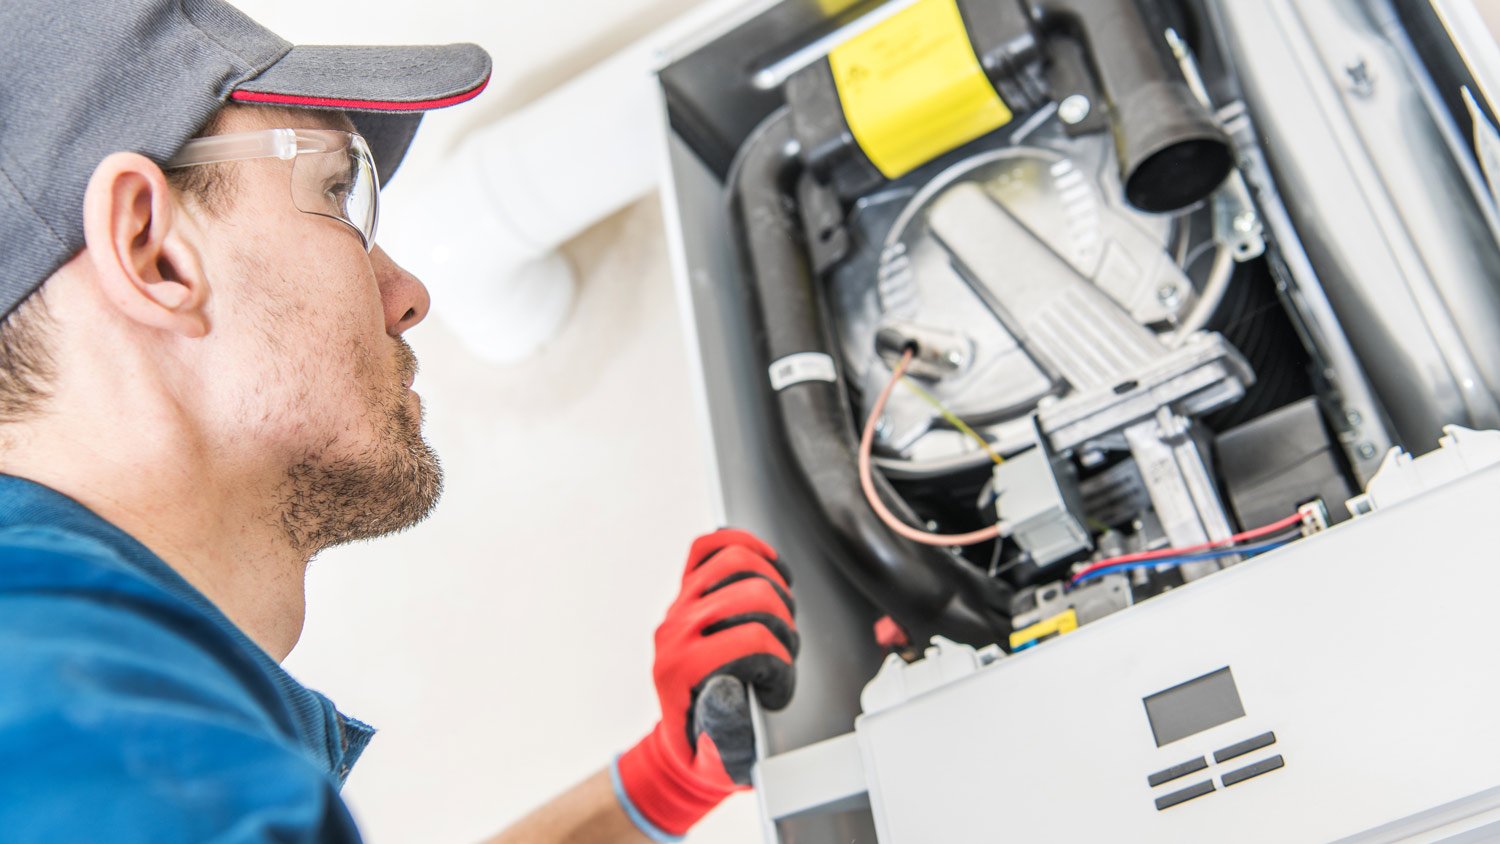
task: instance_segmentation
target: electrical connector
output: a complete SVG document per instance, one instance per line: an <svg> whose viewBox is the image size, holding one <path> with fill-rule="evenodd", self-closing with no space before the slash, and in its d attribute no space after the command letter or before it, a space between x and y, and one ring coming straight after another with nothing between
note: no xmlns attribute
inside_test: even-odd
<svg viewBox="0 0 1500 844"><path fill-rule="evenodd" d="M1319 498L1298 507L1297 511L1302 518L1301 523L1301 533L1304 538L1328 529L1330 525L1330 516L1326 505L1323 500Z"/></svg>

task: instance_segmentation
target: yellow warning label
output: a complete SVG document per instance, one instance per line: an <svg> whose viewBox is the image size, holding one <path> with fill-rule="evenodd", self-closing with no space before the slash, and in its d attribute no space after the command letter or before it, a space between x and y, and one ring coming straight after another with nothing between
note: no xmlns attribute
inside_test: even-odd
<svg viewBox="0 0 1500 844"><path fill-rule="evenodd" d="M888 178L898 177L943 153L1008 123L1013 116L985 75L970 42L955 0L918 0L913 5L835 48L828 57L847 121L857 142L880 172Z"/></svg>

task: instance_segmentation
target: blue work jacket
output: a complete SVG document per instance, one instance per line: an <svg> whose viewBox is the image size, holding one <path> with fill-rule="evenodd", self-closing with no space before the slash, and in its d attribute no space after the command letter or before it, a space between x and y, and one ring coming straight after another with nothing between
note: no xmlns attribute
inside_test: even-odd
<svg viewBox="0 0 1500 844"><path fill-rule="evenodd" d="M360 839L338 790L374 730L339 713L327 698L298 684L201 594L146 547L68 497L24 479L0 475L0 842L152 842L354 842Z"/></svg>

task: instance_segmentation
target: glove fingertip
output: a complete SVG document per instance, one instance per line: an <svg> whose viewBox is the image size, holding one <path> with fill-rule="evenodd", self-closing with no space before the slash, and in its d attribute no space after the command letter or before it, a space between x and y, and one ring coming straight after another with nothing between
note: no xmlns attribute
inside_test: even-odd
<svg viewBox="0 0 1500 844"><path fill-rule="evenodd" d="M792 571L789 566L777 556L768 557L768 560L781 576L789 589L793 583Z"/></svg>
<svg viewBox="0 0 1500 844"><path fill-rule="evenodd" d="M777 672L773 682L757 684L758 700L765 709L773 711L778 711L785 708L790 702L795 692L796 678L796 672L795 665L786 665L784 669Z"/></svg>
<svg viewBox="0 0 1500 844"><path fill-rule="evenodd" d="M796 676L794 663L768 653L755 653L735 660L721 667L719 676L731 676L756 691L758 701L767 709L776 710L784 708L790 701L795 690Z"/></svg>

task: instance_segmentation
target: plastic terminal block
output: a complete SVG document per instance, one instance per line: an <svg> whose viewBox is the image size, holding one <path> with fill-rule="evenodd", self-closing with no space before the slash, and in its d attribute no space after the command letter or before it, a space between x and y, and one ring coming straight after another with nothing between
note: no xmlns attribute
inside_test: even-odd
<svg viewBox="0 0 1500 844"><path fill-rule="evenodd" d="M1390 449L1363 494L1350 499L1346 505L1354 517L1364 516L1457 480L1500 462L1500 431L1492 430L1477 431L1449 424L1439 442L1439 448L1419 457L1414 457L1398 447Z"/></svg>
<svg viewBox="0 0 1500 844"><path fill-rule="evenodd" d="M1011 650L1014 652L1028 648L1042 641L1077 630L1079 624L1076 610L1070 609L1011 634L1010 639Z"/></svg>
<svg viewBox="0 0 1500 844"><path fill-rule="evenodd" d="M1019 593L1013 607L1013 625L1018 630L1034 629L1066 614L1072 614L1076 626L1085 625L1130 606L1133 600L1128 577L1121 574L1108 574L1070 589L1061 581L1028 588ZM1011 643L1024 643L1028 638L1013 638Z"/></svg>

